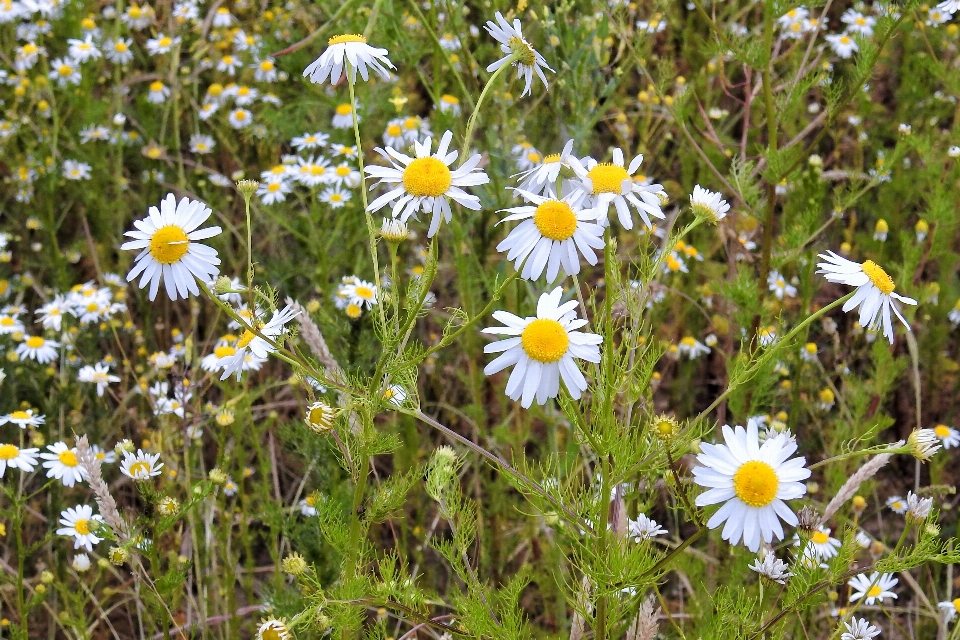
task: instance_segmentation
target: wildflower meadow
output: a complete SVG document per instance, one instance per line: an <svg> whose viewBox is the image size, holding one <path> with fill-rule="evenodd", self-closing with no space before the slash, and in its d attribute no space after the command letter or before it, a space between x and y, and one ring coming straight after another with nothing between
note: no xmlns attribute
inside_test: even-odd
<svg viewBox="0 0 960 640"><path fill-rule="evenodd" d="M960 430L960 1L816 0L563 0L541 4L520 0L159 0L0 0L0 639L197 639L774 640L960 639L958 501Z"/></svg>

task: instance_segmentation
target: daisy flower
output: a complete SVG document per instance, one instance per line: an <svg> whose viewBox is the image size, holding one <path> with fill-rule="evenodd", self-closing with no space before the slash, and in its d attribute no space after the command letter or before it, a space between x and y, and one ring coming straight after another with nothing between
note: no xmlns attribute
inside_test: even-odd
<svg viewBox="0 0 960 640"><path fill-rule="evenodd" d="M887 598L896 599L898 596L890 590L899 583L898 579L887 573L881 574L873 571L869 576L865 574L860 574L850 579L847 584L855 591L850 597L851 602L862 599L865 605L870 606L877 602L882 602Z"/></svg>
<svg viewBox="0 0 960 640"><path fill-rule="evenodd" d="M638 154L625 168L623 151L617 147L613 152L613 163L597 163L593 158L587 157L582 161L574 157L569 158L570 164L579 179L579 183L574 188L573 192L579 198L589 198L593 206L605 215L609 213L609 207L612 203L616 208L621 225L628 230L633 228L633 221L630 212L630 204L636 209L648 228L652 227L649 215L661 219L665 217L661 209L661 194L665 197L665 191L660 184L643 184L633 179L633 175L639 169L644 157Z"/></svg>
<svg viewBox="0 0 960 640"><path fill-rule="evenodd" d="M841 640L870 640L881 634L881 630L871 624L865 619L858 619L854 617L848 622L843 622L847 630L841 636Z"/></svg>
<svg viewBox="0 0 960 640"><path fill-rule="evenodd" d="M294 180L308 187L312 187L329 183L331 175L329 160L321 155L317 155L306 159L298 157L296 167L291 169L291 174Z"/></svg>
<svg viewBox="0 0 960 640"><path fill-rule="evenodd" d="M186 298L188 293L200 295L194 278L200 278L204 283L218 276L220 260L215 249L195 241L217 236L222 231L219 226L197 229L211 215L212 210L203 203L183 197L178 204L172 192L161 201L160 207L150 206L148 217L134 222L137 231L129 231L124 234L135 239L120 246L122 250L142 250L135 259L136 263L127 276L128 283L142 273L139 285L140 289L150 282L149 300L155 300L161 278L164 280L166 291L171 300Z"/></svg>
<svg viewBox="0 0 960 640"><path fill-rule="evenodd" d="M405 389L400 384L391 384L383 393L382 398L397 407L402 406L408 395Z"/></svg>
<svg viewBox="0 0 960 640"><path fill-rule="evenodd" d="M578 399L587 387L586 380L574 361L575 357L597 364L600 360L599 346L602 342L602 335L576 331L587 324L587 319L578 319L576 309L578 302L573 300L560 304L564 292L559 286L551 292L540 295L536 316L521 318L506 311L497 311L492 316L506 326L485 328L482 333L509 336L505 339L484 346L484 353L503 353L487 365L484 370L485 375L492 375L515 364L506 386L506 395L514 400L520 400L522 408L529 408L534 399L541 405L558 395L561 377L572 398Z"/></svg>
<svg viewBox="0 0 960 640"><path fill-rule="evenodd" d="M77 505L76 507L68 508L61 512L59 523L63 526L55 532L59 535L74 537L74 549L84 548L91 553L94 545L99 543L102 539L90 531L97 529L99 516L94 516L92 507L88 505Z"/></svg>
<svg viewBox="0 0 960 640"><path fill-rule="evenodd" d="M839 550L842 545L841 541L830 536L831 529L820 526L813 533L807 545L805 545L804 552L812 554L821 560L828 560L837 556ZM799 536L795 536L794 541L794 546L800 546L803 544Z"/></svg>
<svg viewBox="0 0 960 640"><path fill-rule="evenodd" d="M561 200L550 197L542 197L531 192L518 190L521 196L533 204L501 210L511 213L500 222L523 220L496 246L499 252L507 251L507 261L514 261L518 271L523 263L522 277L529 280L537 280L546 269L547 282L555 282L561 266L567 275L578 274L580 270L579 251L590 265L597 265L598 259L594 250L603 248L603 227L596 223L597 211L571 206L571 196Z"/></svg>
<svg viewBox="0 0 960 640"><path fill-rule="evenodd" d="M822 273L828 281L856 287L856 293L842 306L845 313L860 306L859 322L861 326L871 328L882 328L884 335L892 345L895 338L891 320L891 309L909 331L910 326L893 301L897 300L906 304L917 305L917 300L895 294L895 282L879 265L869 260L861 264L846 259L829 250L826 254L817 255L826 262L818 263L818 273Z"/></svg>
<svg viewBox="0 0 960 640"><path fill-rule="evenodd" d="M90 178L91 165L76 160L66 159L63 164L63 176L69 180L84 180Z"/></svg>
<svg viewBox="0 0 960 640"><path fill-rule="evenodd" d="M248 326L237 342L236 346L237 352L222 362L224 370L220 380L224 380L235 372L239 380L245 364L247 355L251 354L261 360L266 359L276 348L259 335L255 334ZM289 305L280 310L275 310L270 320L265 323L256 322L255 325L261 335L275 342L284 330L286 324L300 313L294 312Z"/></svg>
<svg viewBox="0 0 960 640"><path fill-rule="evenodd" d="M554 72L547 64L543 56L532 47L523 37L519 19L514 19L512 26L499 11L495 13L496 22L488 21L484 27L500 44L501 51L507 55L487 67L487 72L492 73L508 63L512 63L516 67L518 72L517 77L525 79L525 86L521 98L531 93L531 88L534 71L542 81L545 87L549 86L542 69Z"/></svg>
<svg viewBox="0 0 960 640"><path fill-rule="evenodd" d="M201 154L206 154L211 153L216 144L212 136L203 134L193 134L189 140L190 150L192 153Z"/></svg>
<svg viewBox="0 0 960 640"><path fill-rule="evenodd" d="M342 162L334 168L330 175L329 183L338 187L345 186L349 188L354 188L360 185L361 181L361 174L353 167L346 162Z"/></svg>
<svg viewBox="0 0 960 640"><path fill-rule="evenodd" d="M362 35L350 34L341 34L328 39L328 47L317 60L310 64L303 72L303 77L309 77L312 83L323 84L329 77L331 85L336 85L341 79L344 68L347 68L350 82L355 83L357 70L364 81L369 79L368 67L374 70L384 79L389 79L390 75L384 65L392 69L396 68L387 57L388 50L370 46Z"/></svg>
<svg viewBox="0 0 960 640"><path fill-rule="evenodd" d="M768 288L779 300L783 300L785 296L789 298L795 297L797 293L797 288L787 283L784 277L778 271L774 270L769 273L767 278Z"/></svg>
<svg viewBox="0 0 960 640"><path fill-rule="evenodd" d="M844 34L830 34L825 36L826 41L837 55L841 58L850 58L854 52L858 51L858 44L850 35Z"/></svg>
<svg viewBox="0 0 960 640"><path fill-rule="evenodd" d="M160 454L150 454L138 449L136 454L129 452L124 452L124 458L120 465L120 469L123 474L135 480L145 480L160 475L160 470L164 465L159 462Z"/></svg>
<svg viewBox="0 0 960 640"><path fill-rule="evenodd" d="M283 177L272 177L268 180L261 182L256 193L263 204L270 205L286 200L286 195L290 193L292 189L288 181Z"/></svg>
<svg viewBox="0 0 960 640"><path fill-rule="evenodd" d="M245 128L251 124L253 120L251 112L242 108L238 108L231 111L228 116L228 123L235 129L241 129Z"/></svg>
<svg viewBox="0 0 960 640"><path fill-rule="evenodd" d="M686 355L691 360L710 353L712 349L691 336L684 336L678 345L678 353L681 355Z"/></svg>
<svg viewBox="0 0 960 640"><path fill-rule="evenodd" d="M340 188L333 186L326 189L318 195L318 200L328 205L334 209L342 208L352 197L351 193Z"/></svg>
<svg viewBox="0 0 960 640"><path fill-rule="evenodd" d="M349 129L353 127L353 120L355 108L352 106L348 103L341 103L336 108L331 123L334 128L341 129ZM362 121L357 113L357 122ZM359 107L355 109L358 111Z"/></svg>
<svg viewBox="0 0 960 640"><path fill-rule="evenodd" d="M57 348L61 345L58 342L45 339L39 336L28 336L17 347L15 353L21 358L27 358L32 359L41 364L47 364L56 360L58 356Z"/></svg>
<svg viewBox="0 0 960 640"><path fill-rule="evenodd" d="M132 40L128 38L119 38L115 40L107 40L104 46L105 56L111 62L118 64L125 64L133 60Z"/></svg>
<svg viewBox="0 0 960 640"><path fill-rule="evenodd" d="M146 48L151 55L155 56L167 53L175 46L180 44L180 37L171 37L164 35L161 31L156 38L148 39L146 43Z"/></svg>
<svg viewBox="0 0 960 640"><path fill-rule="evenodd" d="M951 601L946 601L938 603L938 607L941 611L945 622L950 622L955 619L958 613L960 613L960 597Z"/></svg>
<svg viewBox="0 0 960 640"><path fill-rule="evenodd" d="M628 520L627 524L628 530L628 536L633 537L635 542L639 543L644 540L648 540L655 536L667 534L667 530L662 528L656 521L649 518L644 514L639 514L636 520Z"/></svg>
<svg viewBox="0 0 960 640"><path fill-rule="evenodd" d="M82 77L77 67L77 63L72 58L66 57L53 60L50 64L51 71L47 75L52 80L56 80L59 87L63 88L70 84L78 85L81 81Z"/></svg>
<svg viewBox="0 0 960 640"><path fill-rule="evenodd" d="M5 335L17 333L21 333L26 329L22 323L18 318L16 314L0 313L0 335Z"/></svg>
<svg viewBox="0 0 960 640"><path fill-rule="evenodd" d="M32 472L37 463L39 449L35 448L30 448L22 449L12 444L0 444L0 478L3 477L7 468L17 468L24 472Z"/></svg>
<svg viewBox="0 0 960 640"><path fill-rule="evenodd" d="M936 426L933 430L937 437L942 441L944 449L949 449L960 445L960 433L952 427L941 424Z"/></svg>
<svg viewBox="0 0 960 640"><path fill-rule="evenodd" d="M11 423L18 425L22 430L28 426L39 426L45 422L45 416L34 413L34 409L28 409L24 410L18 410L8 414L0 416L0 425Z"/></svg>
<svg viewBox="0 0 960 640"><path fill-rule="evenodd" d="M301 499L298 505L300 507L301 515L308 517L317 516L316 501L314 495L309 495L303 499Z"/></svg>
<svg viewBox="0 0 960 640"><path fill-rule="evenodd" d="M794 575L789 570L787 563L776 558L772 552L765 555L762 561L758 558L753 561L755 562L747 567L766 578L781 585L785 584L786 579Z"/></svg>
<svg viewBox="0 0 960 640"><path fill-rule="evenodd" d="M886 501L886 506L898 514L904 514L907 510L907 502L899 495L889 497Z"/></svg>
<svg viewBox="0 0 960 640"><path fill-rule="evenodd" d="M797 525L797 517L784 501L798 498L806 493L806 486L801 482L810 476L803 457L788 458L797 450L797 444L782 434L768 439L760 446L756 421L751 421L747 427L723 425L722 430L725 444L701 444L701 453L696 457L702 466L693 469L694 482L710 489L697 497L696 506L724 503L706 524L710 528L717 528L726 521L721 537L734 545L742 541L754 553L762 542L771 543L774 538L783 539L782 519L790 525Z"/></svg>
<svg viewBox="0 0 960 640"><path fill-rule="evenodd" d="M435 155L430 154L433 139L427 138L424 143L414 142L415 159L390 148L375 150L393 166L367 166L364 171L372 177L380 178L379 183L399 185L370 203L367 209L371 214L393 202L393 218L399 217L405 222L419 211L433 212L427 237L435 236L442 218L449 222L452 217L449 199L469 209L476 210L481 209L479 197L467 193L459 187L483 185L489 182L489 178L478 166L481 160L481 154L475 154L454 171L449 168L459 155L457 151L447 152L453 133L448 130L442 136Z"/></svg>
<svg viewBox="0 0 960 640"><path fill-rule="evenodd" d="M519 180L519 189L541 195L556 195L556 185L562 168L570 166L569 162L573 148L573 139L567 141L560 153L556 153L545 156L538 164L513 176Z"/></svg>
<svg viewBox="0 0 960 640"><path fill-rule="evenodd" d="M699 186L695 185L693 192L690 196L690 202L691 208L695 216L705 219L715 224L725 217L731 206L722 198L722 194L710 191Z"/></svg>
<svg viewBox="0 0 960 640"><path fill-rule="evenodd" d="M294 137L291 141L291 145L298 151L305 149L316 149L321 148L326 145L330 136L322 132L316 132L314 133L306 133L302 136Z"/></svg>
<svg viewBox="0 0 960 640"><path fill-rule="evenodd" d="M942 11L951 15L959 11L960 11L960 0L945 0L939 3L936 8Z"/></svg>
<svg viewBox="0 0 960 640"><path fill-rule="evenodd" d="M436 106L443 113L449 113L455 116L460 115L461 109L460 100L454 96L449 94L443 94Z"/></svg>
<svg viewBox="0 0 960 640"><path fill-rule="evenodd" d="M47 477L60 480L67 487L72 487L78 482L82 482L85 478L85 471L80 467L75 448L69 448L61 441L47 447L48 453L41 453L40 457L47 461L41 464L47 470Z"/></svg>
<svg viewBox="0 0 960 640"><path fill-rule="evenodd" d="M97 395L102 397L105 389L110 383L121 382L119 376L111 375L107 365L98 363L94 365L84 365L78 372L78 382L93 383L97 385Z"/></svg>

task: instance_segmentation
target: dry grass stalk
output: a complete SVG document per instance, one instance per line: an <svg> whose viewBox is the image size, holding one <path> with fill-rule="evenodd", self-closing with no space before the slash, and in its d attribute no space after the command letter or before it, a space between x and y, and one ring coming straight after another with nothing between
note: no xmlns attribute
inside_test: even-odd
<svg viewBox="0 0 960 640"><path fill-rule="evenodd" d="M862 483L874 475L889 462L893 454L889 453L882 453L873 457L847 480L827 506L820 521L827 522L837 511L841 506L854 496Z"/></svg>
<svg viewBox="0 0 960 640"><path fill-rule="evenodd" d="M643 602L640 607L637 615L627 632L626 636L626 640L653 640L656 636L658 629L658 619L661 613L661 607L655 607L655 598L651 593Z"/></svg>
<svg viewBox="0 0 960 640"><path fill-rule="evenodd" d="M126 528L126 523L120 515L116 502L110 493L107 483L103 480L101 470L101 463L90 446L86 435L82 435L77 438L76 446L78 463L86 474L87 479L94 494L101 515L104 521L113 531L119 540L123 541L127 539Z"/></svg>

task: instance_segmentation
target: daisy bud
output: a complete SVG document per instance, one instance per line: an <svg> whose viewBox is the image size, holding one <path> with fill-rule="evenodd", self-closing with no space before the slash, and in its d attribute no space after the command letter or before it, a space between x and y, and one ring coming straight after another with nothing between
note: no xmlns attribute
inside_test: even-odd
<svg viewBox="0 0 960 640"><path fill-rule="evenodd" d="M247 179L236 181L237 190L241 193L245 200L249 201L250 197L255 194L260 185L259 181Z"/></svg>
<svg viewBox="0 0 960 640"><path fill-rule="evenodd" d="M118 442L115 446L115 451L118 455L122 455L127 452L132 453L136 447L130 439L125 439Z"/></svg>
<svg viewBox="0 0 960 640"><path fill-rule="evenodd" d="M385 240L391 243L399 243L407 239L410 235L409 228L403 220L399 219L393 219L384 217L382 222L380 234Z"/></svg>
<svg viewBox="0 0 960 640"><path fill-rule="evenodd" d="M908 438L907 444L910 454L922 462L927 462L941 447L935 432L933 429L917 429L912 432Z"/></svg>
<svg viewBox="0 0 960 640"><path fill-rule="evenodd" d="M172 516L178 513L180 506L178 501L174 498L169 496L164 496L158 504L158 510L160 514L166 517Z"/></svg>
<svg viewBox="0 0 960 640"><path fill-rule="evenodd" d="M232 282L230 278L226 276L221 276L214 282L213 292L219 296L233 292Z"/></svg>
<svg viewBox="0 0 960 640"><path fill-rule="evenodd" d="M128 550L123 547L111 547L108 552L108 558L111 563L118 566L125 564L129 560L130 554Z"/></svg>
<svg viewBox="0 0 960 640"><path fill-rule="evenodd" d="M262 619L261 623L256 635L256 640L288 640L291 636L289 628L284 618L270 618L268 619Z"/></svg>
<svg viewBox="0 0 960 640"><path fill-rule="evenodd" d="M45 570L41 572L40 580L42 584L50 584L54 581L55 577L53 573Z"/></svg>
<svg viewBox="0 0 960 640"><path fill-rule="evenodd" d="M820 515L811 507L808 505L802 508L797 514L798 520L797 529L800 536L805 539L809 539L820 526Z"/></svg>
<svg viewBox="0 0 960 640"><path fill-rule="evenodd" d="M222 485L225 484L228 478L227 474L218 468L212 468L208 474L209 480L218 485Z"/></svg>
<svg viewBox="0 0 960 640"><path fill-rule="evenodd" d="M428 465L427 472L426 491L431 497L440 502L453 484L457 479L457 475L460 465L460 460L452 447L444 445L435 450Z"/></svg>
<svg viewBox="0 0 960 640"><path fill-rule="evenodd" d="M308 407L304 420L308 427L318 434L322 435L327 433L333 428L335 415L335 410L329 405L323 402L315 402Z"/></svg>
<svg viewBox="0 0 960 640"><path fill-rule="evenodd" d="M693 192L690 196L690 204L693 213L696 217L712 224L716 224L727 215L730 208L729 204L721 198L721 194L717 192L713 192L696 185ZM662 207L666 204L661 196Z"/></svg>
<svg viewBox="0 0 960 640"><path fill-rule="evenodd" d="M657 416L652 425L653 433L660 439L665 442L673 439L678 433L680 429L679 423L672 417L665 415Z"/></svg>
<svg viewBox="0 0 960 640"><path fill-rule="evenodd" d="M303 556L298 553L293 553L283 559L281 565L282 570L286 573L296 577L302 575L307 569L307 564Z"/></svg>

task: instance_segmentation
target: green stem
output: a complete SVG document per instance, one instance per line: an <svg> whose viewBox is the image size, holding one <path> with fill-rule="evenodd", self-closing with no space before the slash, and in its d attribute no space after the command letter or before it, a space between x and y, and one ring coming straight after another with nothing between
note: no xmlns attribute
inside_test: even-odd
<svg viewBox="0 0 960 640"><path fill-rule="evenodd" d="M469 157L469 152L476 120L483 102L489 90L495 81L506 69L510 68L512 64L518 57L514 54L511 58L493 73L483 88L479 97L475 108L468 121L461 157L464 163Z"/></svg>

